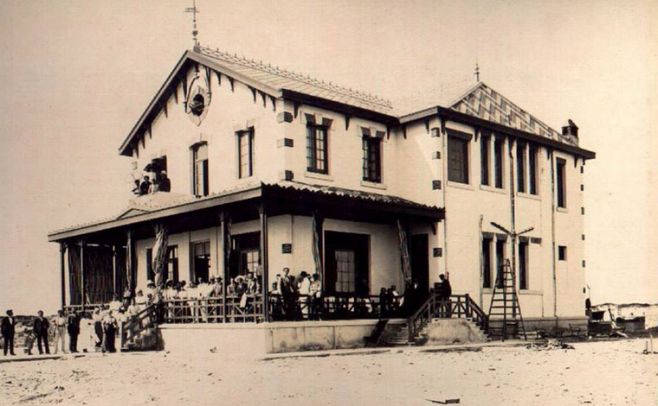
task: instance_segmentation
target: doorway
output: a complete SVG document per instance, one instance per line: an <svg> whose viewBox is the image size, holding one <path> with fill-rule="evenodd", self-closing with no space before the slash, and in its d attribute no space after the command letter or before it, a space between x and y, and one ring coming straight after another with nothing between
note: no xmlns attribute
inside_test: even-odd
<svg viewBox="0 0 658 406"><path fill-rule="evenodd" d="M418 290L424 297L429 290L429 255L428 234L417 234L411 236L410 258L412 274L412 279L418 283Z"/></svg>

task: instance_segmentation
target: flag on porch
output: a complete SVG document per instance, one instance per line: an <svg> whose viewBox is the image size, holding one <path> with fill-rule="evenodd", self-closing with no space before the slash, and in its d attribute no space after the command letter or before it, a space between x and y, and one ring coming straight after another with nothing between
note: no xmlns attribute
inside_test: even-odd
<svg viewBox="0 0 658 406"><path fill-rule="evenodd" d="M399 219L397 219L398 232L400 248L402 271L403 276L407 282L411 280L411 266L409 256L407 237L406 231Z"/></svg>
<svg viewBox="0 0 658 406"><path fill-rule="evenodd" d="M167 228L162 224L155 224L155 241L153 247L153 252L154 254L152 267L154 274L154 282L157 289L160 290L163 284L163 272L167 259L167 253L168 235Z"/></svg>
<svg viewBox="0 0 658 406"><path fill-rule="evenodd" d="M313 243L312 246L313 254L315 265L316 272L319 276L319 280L322 281L322 275L323 271L322 266L322 260L320 252L321 252L320 245L320 237L318 231L316 215L314 214L312 218Z"/></svg>

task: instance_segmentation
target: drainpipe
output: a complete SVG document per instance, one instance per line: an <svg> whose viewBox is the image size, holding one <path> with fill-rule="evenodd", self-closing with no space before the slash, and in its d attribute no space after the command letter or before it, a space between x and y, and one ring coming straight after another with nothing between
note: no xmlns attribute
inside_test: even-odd
<svg viewBox="0 0 658 406"><path fill-rule="evenodd" d="M511 221L511 260L511 264L513 283L514 290L516 291L516 276L517 272L516 267L516 241L515 210L515 185L514 168L515 170L513 151L514 148L511 136L509 139L509 153L510 171L509 169L510 177L510 199ZM513 306L513 317L516 317L516 306Z"/></svg>
<svg viewBox="0 0 658 406"><path fill-rule="evenodd" d="M551 149L550 154L551 176L551 256L553 287L553 315L557 326L557 277L555 253L556 249L555 244L555 213L556 209L555 202L555 163L553 151Z"/></svg>
<svg viewBox="0 0 658 406"><path fill-rule="evenodd" d="M446 274L446 278L449 279L448 258L448 249L447 226L448 216L446 215L447 209L446 191L447 187L447 155L446 151L447 137L447 131L445 131L445 120L439 116L436 117L439 119L441 138L441 148L442 182L442 190L444 213L443 223L444 225L444 237L443 244L444 246L443 255L445 267L444 273ZM438 273L442 273L440 269Z"/></svg>
<svg viewBox="0 0 658 406"><path fill-rule="evenodd" d="M483 265L484 262L483 253L482 235L483 227L482 229L483 219L483 215L480 215L479 222L479 231L478 236L479 240L480 264L480 272L479 295L479 304L482 309L484 309L483 294L483 277L484 279L483 270L484 272Z"/></svg>

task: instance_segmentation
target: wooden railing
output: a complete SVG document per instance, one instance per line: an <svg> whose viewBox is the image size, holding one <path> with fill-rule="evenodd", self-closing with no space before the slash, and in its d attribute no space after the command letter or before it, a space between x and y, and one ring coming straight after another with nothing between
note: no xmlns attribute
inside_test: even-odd
<svg viewBox="0 0 658 406"><path fill-rule="evenodd" d="M82 304L74 305L70 305L64 306L63 310L67 314L75 311L79 314L86 313L84 314L89 314L93 313L97 309L102 309L105 305L101 303L95 303L91 304L80 305Z"/></svg>
<svg viewBox="0 0 658 406"><path fill-rule="evenodd" d="M216 297L193 299L168 299L163 301L162 310L162 321L165 323L214 323L237 322L260 322L264 320L263 303L262 295L245 295L245 297L233 295L227 296L224 304L224 297Z"/></svg>
<svg viewBox="0 0 658 406"><path fill-rule="evenodd" d="M488 317L477 304L471 298L468 294L460 295L451 295L449 299L440 298L436 293L432 292L426 302L408 319L409 341L413 341L427 324L434 318L471 318L482 330L486 332L488 328Z"/></svg>
<svg viewBox="0 0 658 406"><path fill-rule="evenodd" d="M121 348L127 347L128 343L133 342L144 330L156 327L159 320L158 309L158 305L154 304L151 304L140 310L137 314L130 317L122 324L121 333Z"/></svg>

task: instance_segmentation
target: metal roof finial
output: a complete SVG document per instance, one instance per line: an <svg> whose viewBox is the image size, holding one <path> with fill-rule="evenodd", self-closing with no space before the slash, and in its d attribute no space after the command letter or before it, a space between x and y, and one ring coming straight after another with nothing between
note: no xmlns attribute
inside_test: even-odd
<svg viewBox="0 0 658 406"><path fill-rule="evenodd" d="M185 9L185 12L192 13L193 15L193 29L192 33L194 44L194 51L200 51L200 44L198 40L197 18L196 19L198 12L199 14L199 10L196 6L196 2L197 1L193 0L193 6Z"/></svg>
<svg viewBox="0 0 658 406"><path fill-rule="evenodd" d="M479 65L477 60L476 58L476 63L474 72L476 79L477 83L480 83L480 74Z"/></svg>

